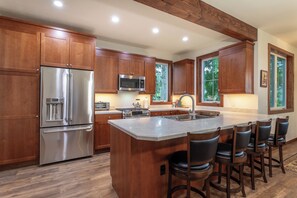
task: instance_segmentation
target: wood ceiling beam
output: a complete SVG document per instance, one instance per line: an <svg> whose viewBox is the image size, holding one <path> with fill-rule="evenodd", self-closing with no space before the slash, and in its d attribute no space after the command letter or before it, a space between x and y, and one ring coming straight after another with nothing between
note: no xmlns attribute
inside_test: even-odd
<svg viewBox="0 0 297 198"><path fill-rule="evenodd" d="M213 30L239 40L244 40L257 41L257 29L254 27L226 13L202 1L198 0L133 0L138 2L162 11L194 23Z"/></svg>

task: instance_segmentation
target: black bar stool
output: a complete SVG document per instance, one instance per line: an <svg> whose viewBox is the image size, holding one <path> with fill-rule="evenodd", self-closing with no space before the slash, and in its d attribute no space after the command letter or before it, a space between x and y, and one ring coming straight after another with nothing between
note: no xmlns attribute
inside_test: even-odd
<svg viewBox="0 0 297 198"><path fill-rule="evenodd" d="M199 194L203 197L210 197L209 186L209 176L213 173L213 168L214 158L216 153L219 137L219 129L216 131L211 133L203 134L187 133L187 151L180 151L176 152L170 157L169 162L168 190L167 197L169 198L175 191L183 189L187 189L187 197L190 198L190 191L193 191ZM189 182L194 180L201 180L205 182L205 188L206 192L205 194L200 190L191 186ZM172 175L173 175L183 180L187 180L187 185L179 185L172 188Z"/></svg>
<svg viewBox="0 0 297 198"><path fill-rule="evenodd" d="M219 165L219 172L215 172L213 175L218 177L218 182L212 181L210 182L211 186L222 192L226 192L228 198L230 197L230 193L236 193L240 191L242 192L243 196L246 196L244 188L244 177L243 172L244 164L247 160L247 156L246 152L245 152L249 143L251 134L251 124L244 126L234 126L233 131L233 135L231 144L227 143L218 143L218 150L216 156L216 161ZM231 172L235 165L239 167L239 179L232 176ZM239 187L231 189L231 179L239 185ZM226 186L221 185L221 176L226 177ZM226 173L222 173L222 164L226 165Z"/></svg>
<svg viewBox="0 0 297 198"><path fill-rule="evenodd" d="M268 146L267 143L270 136L271 128L271 120L272 122L271 118L269 121L257 121L256 124L255 134L252 135L250 142L246 151L248 155L250 171L250 174L244 173L244 175L247 175L251 177L251 181L252 189L255 190L255 177L263 177L264 182L267 183L267 180L265 170L264 158L265 152L266 154L268 150ZM255 175L255 169L261 172L259 173L261 174ZM255 166L255 162L258 162L261 166L259 167ZM258 157L260 157L260 162L257 161L254 159Z"/></svg>
<svg viewBox="0 0 297 198"><path fill-rule="evenodd" d="M289 116L285 117L287 118L277 118L276 121L275 131L274 135L271 135L268 141L269 151L269 155L268 160L269 158L269 164L264 164L269 166L269 176L272 177L272 167L279 167L281 168L283 173L286 174L283 161L283 150L282 148L283 146L286 142L286 135L288 130L289 122ZM275 147L279 149L279 160L272 158L272 147ZM272 161L276 162L276 164L272 164Z"/></svg>

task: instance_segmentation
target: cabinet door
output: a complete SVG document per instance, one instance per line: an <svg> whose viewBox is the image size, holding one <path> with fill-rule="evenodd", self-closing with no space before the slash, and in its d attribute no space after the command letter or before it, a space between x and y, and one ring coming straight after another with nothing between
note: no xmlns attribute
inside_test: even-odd
<svg viewBox="0 0 297 198"><path fill-rule="evenodd" d="M130 59L126 58L119 58L119 74L132 75L130 72Z"/></svg>
<svg viewBox="0 0 297 198"><path fill-rule="evenodd" d="M151 61L145 61L145 89L145 93L150 94L155 94L156 82L155 65L155 60Z"/></svg>
<svg viewBox="0 0 297 198"><path fill-rule="evenodd" d="M123 115L119 114L102 114L100 115L96 115L95 118L95 135L94 140L95 138L94 145L94 149L97 150L108 148L110 147L110 127L108 123L108 120L115 119L121 119Z"/></svg>
<svg viewBox="0 0 297 198"><path fill-rule="evenodd" d="M68 67L69 61L69 40L67 36L61 31L54 31L52 32L54 33L50 34L41 33L41 65L59 67Z"/></svg>
<svg viewBox="0 0 297 198"><path fill-rule="evenodd" d="M235 45L224 49L219 51L219 89L220 93L253 93L253 43L247 42L242 42Z"/></svg>
<svg viewBox="0 0 297 198"><path fill-rule="evenodd" d="M133 75L144 76L145 74L145 64L143 59L132 59L130 62L130 73Z"/></svg>
<svg viewBox="0 0 297 198"><path fill-rule="evenodd" d="M194 92L194 62L190 62L186 64L187 73L186 76L186 80L187 86L186 90L188 94L192 94L193 96Z"/></svg>
<svg viewBox="0 0 297 198"><path fill-rule="evenodd" d="M0 68L6 70L31 71L35 71L39 68L40 62L39 64L40 46L40 34L38 33L35 34L23 32L13 31L5 29L0 29Z"/></svg>
<svg viewBox="0 0 297 198"><path fill-rule="evenodd" d="M29 161L37 159L39 122L38 116L39 112L39 78L37 74L14 72L0 72L0 96L1 100L0 107L0 148L1 152L0 159L0 165Z"/></svg>
<svg viewBox="0 0 297 198"><path fill-rule="evenodd" d="M116 57L101 55L98 52L96 55L96 62L94 70L95 90L96 93L116 93L118 88L118 58Z"/></svg>
<svg viewBox="0 0 297 198"><path fill-rule="evenodd" d="M83 38L70 38L70 59L69 63L71 68L82 69L89 70L93 70L94 68L95 54L95 39L91 38L85 38L81 37Z"/></svg>
<svg viewBox="0 0 297 198"><path fill-rule="evenodd" d="M187 91L187 82L186 84L187 76L187 70L185 66L186 65L180 64L174 64L173 67L173 94L185 94Z"/></svg>

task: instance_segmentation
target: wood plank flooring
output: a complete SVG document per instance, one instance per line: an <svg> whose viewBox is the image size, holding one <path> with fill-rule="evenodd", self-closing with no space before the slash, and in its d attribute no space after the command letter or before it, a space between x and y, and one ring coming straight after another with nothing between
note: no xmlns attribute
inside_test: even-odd
<svg viewBox="0 0 297 198"><path fill-rule="evenodd" d="M98 154L91 158L87 158L49 165L40 167L36 166L30 166L22 168L10 170L0 172L0 198L7 198L13 197L20 198L105 198L117 198L117 196L111 185L111 179L109 171L109 153L102 154ZM273 169L274 176L272 178L268 177L268 184L264 183L261 178L256 178L256 190L252 191L250 187L250 182L249 178L245 178L245 186L247 197L256 198L256 197L267 198L271 198L273 197L280 198L284 197L291 198L297 197L297 173L289 170L288 169L286 174L281 173L281 169ZM284 159L285 159L297 153L297 141L284 146ZM211 188L211 193L212 197L225 197L225 194ZM286 164L297 158L297 154L289 159L285 161ZM242 197L240 192L231 196L233 197ZM193 193L193 197L199 197L199 196ZM274 150L274 155L278 154Z"/></svg>

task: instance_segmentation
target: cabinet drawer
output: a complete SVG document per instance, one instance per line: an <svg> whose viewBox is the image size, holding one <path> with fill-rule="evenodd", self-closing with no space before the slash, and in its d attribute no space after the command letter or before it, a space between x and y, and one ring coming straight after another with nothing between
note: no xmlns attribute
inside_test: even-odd
<svg viewBox="0 0 297 198"><path fill-rule="evenodd" d="M108 120L115 119L122 119L122 114L101 114L99 115L95 115L95 122L99 124L107 124Z"/></svg>

